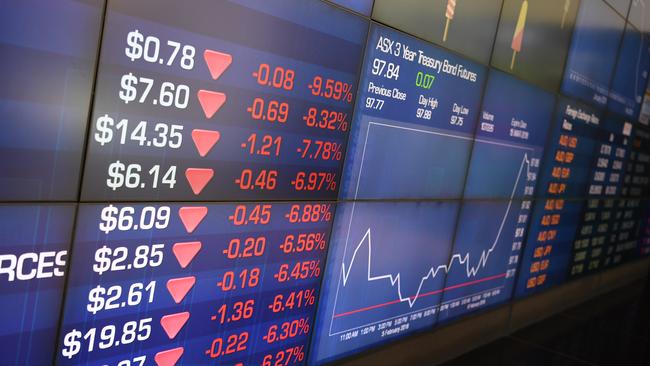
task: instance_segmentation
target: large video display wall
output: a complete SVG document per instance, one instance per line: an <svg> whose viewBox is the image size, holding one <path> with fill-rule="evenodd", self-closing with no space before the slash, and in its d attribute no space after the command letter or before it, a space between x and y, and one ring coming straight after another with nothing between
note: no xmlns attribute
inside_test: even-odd
<svg viewBox="0 0 650 366"><path fill-rule="evenodd" d="M0 292L6 310L1 313L0 348L6 365L172 366L177 365L323 365L536 293L577 278L650 255L650 90L650 10L638 1L580 0L402 0L190 0L25 0L0 4L0 127Z"/></svg>

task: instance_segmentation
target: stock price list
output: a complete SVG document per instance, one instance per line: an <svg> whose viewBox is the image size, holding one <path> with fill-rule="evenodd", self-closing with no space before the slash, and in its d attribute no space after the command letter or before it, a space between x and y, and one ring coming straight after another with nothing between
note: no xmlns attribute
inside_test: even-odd
<svg viewBox="0 0 650 366"><path fill-rule="evenodd" d="M334 208L330 203L311 202L307 203L255 203L241 204L103 205L85 204L81 206L69 275L68 292L57 358L60 365L86 365L137 366L155 364L161 366L210 364L247 365L303 365L313 319Z"/></svg>
<svg viewBox="0 0 650 366"><path fill-rule="evenodd" d="M536 192L537 199L533 209L526 243L521 260L520 274L517 285L516 296L524 296L560 284L566 280L571 263L572 249L588 192L596 186L591 184L593 171L592 164L597 149L602 149L600 145L602 118L598 111L587 106L565 98L560 98L556 110L549 142L545 150L545 155Z"/></svg>
<svg viewBox="0 0 650 366"><path fill-rule="evenodd" d="M119 0L108 5L89 140L82 197L86 200L118 199L135 200L192 200L331 199L336 197L349 128L358 70L367 28L365 21L325 3L297 1L194 1L191 6L180 6L172 0L135 2Z"/></svg>

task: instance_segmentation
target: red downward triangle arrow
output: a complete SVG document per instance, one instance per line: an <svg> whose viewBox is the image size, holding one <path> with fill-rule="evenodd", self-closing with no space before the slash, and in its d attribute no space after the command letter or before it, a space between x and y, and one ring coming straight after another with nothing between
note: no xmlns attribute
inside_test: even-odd
<svg viewBox="0 0 650 366"><path fill-rule="evenodd" d="M197 94L200 103L205 115L208 119L212 118L218 110L222 107L226 100L226 95L223 93L205 90L199 90Z"/></svg>
<svg viewBox="0 0 650 366"><path fill-rule="evenodd" d="M205 157L208 153L219 140L220 138L220 131L216 131L197 129L192 130L192 138L199 154L201 157Z"/></svg>
<svg viewBox="0 0 650 366"><path fill-rule="evenodd" d="M188 233L192 233L205 217L208 212L208 208L203 206L201 207L181 207L179 210L179 215L183 224L185 228Z"/></svg>
<svg viewBox="0 0 650 366"><path fill-rule="evenodd" d="M167 288L175 302L177 304L181 302L194 285L196 281L195 276L186 277L173 279L168 280L167 284Z"/></svg>
<svg viewBox="0 0 650 366"><path fill-rule="evenodd" d="M180 313L166 315L161 318L160 323L166 333L170 339L174 339L186 323L190 317L190 312L182 312Z"/></svg>
<svg viewBox="0 0 650 366"><path fill-rule="evenodd" d="M212 169L194 168L187 168L185 174L187 179L190 186L192 190L195 195L199 195L214 175L214 171Z"/></svg>
<svg viewBox="0 0 650 366"><path fill-rule="evenodd" d="M175 366L178 361L182 355L184 351L184 347L179 347L177 348L159 352L154 357L155 361L158 366Z"/></svg>
<svg viewBox="0 0 650 366"><path fill-rule="evenodd" d="M230 65L232 62L232 55L211 50L207 49L204 52L204 59L207 65L211 75L214 80L217 80L222 74Z"/></svg>
<svg viewBox="0 0 650 366"><path fill-rule="evenodd" d="M193 242L180 242L174 244L172 250L179 263L182 268L186 268L191 262L200 250L203 244L199 241L195 241Z"/></svg>

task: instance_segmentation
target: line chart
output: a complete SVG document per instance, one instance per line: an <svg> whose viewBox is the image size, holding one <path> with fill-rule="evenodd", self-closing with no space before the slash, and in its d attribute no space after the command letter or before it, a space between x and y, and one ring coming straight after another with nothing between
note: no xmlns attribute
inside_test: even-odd
<svg viewBox="0 0 650 366"><path fill-rule="evenodd" d="M485 87L484 97L473 111L476 117L462 119L474 128L456 128L455 117L436 107L430 119L411 118L402 112L418 105L414 100L377 115L368 106L357 118L345 165L345 178L340 195L344 200L339 203L330 241L330 253L320 296L326 300L318 309L318 328L324 336L316 338L316 359L333 358L433 327L460 314L497 304L511 295L522 242L526 229L540 161L555 103L554 95L533 88L504 73L491 71Z"/></svg>
<svg viewBox="0 0 650 366"><path fill-rule="evenodd" d="M365 172L369 140L374 139L376 133L370 134L373 129L388 129L396 133L418 133L424 136L441 137L453 140L466 140L465 136L448 134L437 131L398 125L370 120L367 126L360 152L358 170L349 215L346 221L347 231L343 240L342 257L332 276L337 276L332 305L329 310L330 317L329 336L336 335L403 316L429 310L438 313L439 297L448 290L458 289L501 278L507 278L507 271L496 272L497 267L488 264L495 251L504 259L500 243L504 240L502 235L510 225L514 202L522 200L521 182L531 175L532 161L536 154L535 148L517 143L489 138L473 138L474 142L497 148L516 149L521 152L521 160L511 161L512 189L503 191L504 214L494 225L494 238L481 253L474 256L475 251L461 250L452 254L441 254L453 250L453 243L441 241L438 233L423 236L427 244L409 242L409 251L404 253L411 256L422 250L429 251L432 245L440 252L417 259L421 275L411 269L404 274L398 263L389 263L385 251L388 247L380 245L381 250L377 253L377 243L391 242L387 238L385 225L376 227L376 221L364 222L369 215L383 220L385 215L368 212L355 201L365 188L361 182ZM467 277L467 281L453 281L448 288L444 286L451 271L459 276ZM360 291L366 293L365 300L350 302L352 293ZM446 258L442 264L426 264L427 258ZM353 314L358 315L342 323L334 320ZM398 306L402 304L403 308L399 310L378 310L388 306ZM481 278L480 274L487 265L490 273ZM424 297L429 299L422 304L415 306ZM368 169L372 171L378 168L369 164ZM404 233L405 228L397 227L398 231ZM412 259L405 262L413 265ZM435 212L432 217L440 217ZM423 230L415 226L414 230ZM391 286L382 286L382 282ZM366 311L379 309L371 313Z"/></svg>
<svg viewBox="0 0 650 366"><path fill-rule="evenodd" d="M442 264L436 267L431 267L425 276L422 277L416 293L411 296L403 296L401 286L401 274L394 275L390 274L376 275L372 275L372 235L371 228L367 229L363 237L355 249L347 269L344 261L342 264L341 273L343 287L347 285L351 269L362 246L367 243L369 255L368 256L368 264L367 281L371 282L375 281L388 280L393 287L397 287L397 293L399 302L407 302L411 309L421 295L421 291L424 284L428 279L436 277L441 270L446 274L450 271L455 262L466 267L466 273L468 278L474 277L478 274L480 269L486 266L491 253L495 250L496 246L500 239L506 221L510 212L516 191L524 171L524 167L526 167L526 173L530 173L530 163L528 159L528 155L525 153L519 168L518 174L512 189L511 196L505 212L501 221L497 235L489 249L482 251L479 260L475 266L471 266L470 253L461 254L457 253L453 254L448 264Z"/></svg>

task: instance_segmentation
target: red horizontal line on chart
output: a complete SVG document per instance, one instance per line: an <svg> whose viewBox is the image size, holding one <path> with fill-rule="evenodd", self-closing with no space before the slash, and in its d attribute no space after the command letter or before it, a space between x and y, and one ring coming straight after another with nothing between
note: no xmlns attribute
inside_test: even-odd
<svg viewBox="0 0 650 366"><path fill-rule="evenodd" d="M488 277L451 286L442 289L429 292L418 295L417 298L434 295L445 291L459 288L492 280L505 277L506 273L500 274ZM370 306L346 312L334 315L333 318L337 318L354 314L378 308L400 303L400 299L380 304ZM414 296L409 299L413 300L417 297Z"/></svg>

